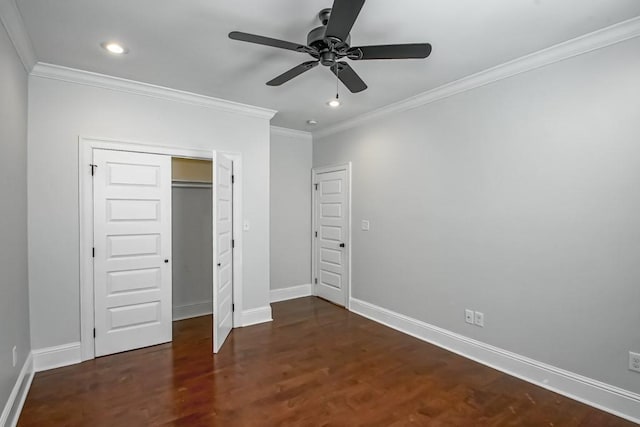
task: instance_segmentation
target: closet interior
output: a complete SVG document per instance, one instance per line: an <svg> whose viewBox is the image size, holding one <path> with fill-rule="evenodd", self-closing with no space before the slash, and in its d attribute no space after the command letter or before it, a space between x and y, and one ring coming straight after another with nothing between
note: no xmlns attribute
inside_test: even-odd
<svg viewBox="0 0 640 427"><path fill-rule="evenodd" d="M211 160L172 157L172 237L173 277L173 321L206 315L211 315L213 311L212 291L213 271L212 203L213 165Z"/></svg>

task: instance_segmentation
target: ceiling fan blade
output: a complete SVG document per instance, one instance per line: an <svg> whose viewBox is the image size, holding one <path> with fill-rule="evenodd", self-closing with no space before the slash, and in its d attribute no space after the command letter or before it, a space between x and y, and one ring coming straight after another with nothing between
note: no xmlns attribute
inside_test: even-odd
<svg viewBox="0 0 640 427"><path fill-rule="evenodd" d="M345 41L351 30L366 0L334 0L326 30L325 37L333 37Z"/></svg>
<svg viewBox="0 0 640 427"><path fill-rule="evenodd" d="M279 86L285 83L303 73L317 66L320 61L309 61L301 64L289 70L268 82L266 84L270 86Z"/></svg>
<svg viewBox="0 0 640 427"><path fill-rule="evenodd" d="M417 43L415 44L405 44L383 45L363 46L350 48L347 54L349 59L356 60L392 59L426 58L431 54L432 46L428 43Z"/></svg>
<svg viewBox="0 0 640 427"><path fill-rule="evenodd" d="M331 66L331 71L336 74L342 83L353 93L357 93L367 89L367 85L365 83L351 67L348 63L344 62L339 62Z"/></svg>
<svg viewBox="0 0 640 427"><path fill-rule="evenodd" d="M242 32L234 31L229 33L229 38L232 39L246 42L264 45L278 48L291 50L299 52L308 53L311 49L307 46L286 41Z"/></svg>

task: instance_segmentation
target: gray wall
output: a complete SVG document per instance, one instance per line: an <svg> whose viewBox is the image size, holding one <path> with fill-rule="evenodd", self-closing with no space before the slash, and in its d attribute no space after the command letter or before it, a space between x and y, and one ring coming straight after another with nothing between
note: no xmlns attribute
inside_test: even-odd
<svg viewBox="0 0 640 427"><path fill-rule="evenodd" d="M31 349L30 342L27 261L27 74L2 24L0 24L0 413L4 408L19 373ZM12 348L17 347L18 358L16 368L12 367Z"/></svg>
<svg viewBox="0 0 640 427"><path fill-rule="evenodd" d="M310 283L311 270L311 243L310 239L311 223L311 175L312 145L310 135L284 132L272 127L271 136L271 177L270 186L271 202L270 227L271 233L270 252L271 290Z"/></svg>
<svg viewBox="0 0 640 427"><path fill-rule="evenodd" d="M629 350L640 351L640 156L640 39L633 39L373 122L314 141L314 166L353 161L353 293L354 297L543 362L640 393L640 375L627 370ZM485 312L485 328L464 324L464 308ZM371 232L359 231L362 218L371 220Z"/></svg>
<svg viewBox="0 0 640 427"><path fill-rule="evenodd" d="M243 310L269 307L269 120L197 105L46 78L31 75L29 83L28 187L29 191L29 279L32 343L34 349L78 342L80 338L79 230L78 163L78 136L84 136L171 146L240 153L242 157L242 197L243 215L252 225L251 231L242 235L243 276Z"/></svg>
<svg viewBox="0 0 640 427"><path fill-rule="evenodd" d="M172 255L173 295L173 310L174 318L190 313L195 314L212 313L212 306L213 257L212 250L213 245L212 226L212 188L194 188L172 187Z"/></svg>

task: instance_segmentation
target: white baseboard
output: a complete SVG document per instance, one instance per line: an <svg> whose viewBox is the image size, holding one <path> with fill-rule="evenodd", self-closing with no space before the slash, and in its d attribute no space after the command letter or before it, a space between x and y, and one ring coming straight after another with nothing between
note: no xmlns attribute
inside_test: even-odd
<svg viewBox="0 0 640 427"><path fill-rule="evenodd" d="M296 286L278 289L274 289L270 290L270 300L272 303L282 301L304 297L311 296L312 294L312 284L304 284Z"/></svg>
<svg viewBox="0 0 640 427"><path fill-rule="evenodd" d="M5 405L0 416L0 426L12 427L16 426L34 376L33 359L32 353L29 353L21 370L17 378L13 388Z"/></svg>
<svg viewBox="0 0 640 427"><path fill-rule="evenodd" d="M636 423L640 423L640 394L635 393L531 359L426 323L357 299L353 298L349 301L351 311L414 337L433 344L513 376Z"/></svg>
<svg viewBox="0 0 640 427"><path fill-rule="evenodd" d="M75 364L82 362L81 347L80 341L72 343L46 348L33 350L33 356L35 372L39 372Z"/></svg>
<svg viewBox="0 0 640 427"><path fill-rule="evenodd" d="M272 314L270 305L253 309L245 310L242 313L242 321L241 326L244 327L253 325L272 321Z"/></svg>
<svg viewBox="0 0 640 427"><path fill-rule="evenodd" d="M173 306L173 312L172 317L173 321L182 320L207 315L213 314L213 301L205 301L203 302L177 306Z"/></svg>

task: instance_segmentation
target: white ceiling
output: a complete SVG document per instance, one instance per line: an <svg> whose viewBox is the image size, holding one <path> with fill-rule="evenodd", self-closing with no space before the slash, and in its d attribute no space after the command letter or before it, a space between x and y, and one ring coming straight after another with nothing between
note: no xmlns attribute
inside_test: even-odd
<svg viewBox="0 0 640 427"><path fill-rule="evenodd" d="M279 87L268 87L264 83L294 66L311 58L304 54L229 40L227 35L232 29L305 44L307 32L320 24L315 15L323 8L331 6L332 0L104 0L16 0L39 61L107 74L278 110L272 124L302 130L319 129L417 94L477 72L584 34L640 15L640 0L367 0L352 32L352 45L429 42L433 45L433 54L426 60L362 61L350 63L370 87L364 93L352 94L340 86L341 107L334 110L325 105L335 94L335 78L327 68L318 67ZM100 42L120 40L131 52L116 58L100 48ZM320 123L314 129L305 124L307 119L316 119Z"/></svg>

